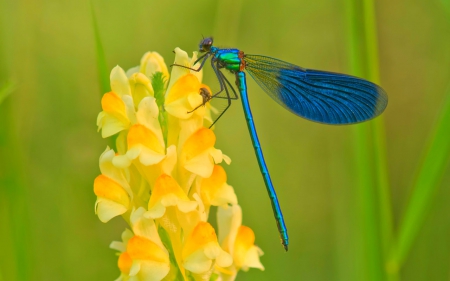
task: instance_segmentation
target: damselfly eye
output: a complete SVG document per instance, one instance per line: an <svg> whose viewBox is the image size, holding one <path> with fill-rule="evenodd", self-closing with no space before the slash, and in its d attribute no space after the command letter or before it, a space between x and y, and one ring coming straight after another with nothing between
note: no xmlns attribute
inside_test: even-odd
<svg viewBox="0 0 450 281"><path fill-rule="evenodd" d="M199 45L199 51L202 52L209 52L211 48L213 41L212 37L208 37L203 39L202 40Z"/></svg>

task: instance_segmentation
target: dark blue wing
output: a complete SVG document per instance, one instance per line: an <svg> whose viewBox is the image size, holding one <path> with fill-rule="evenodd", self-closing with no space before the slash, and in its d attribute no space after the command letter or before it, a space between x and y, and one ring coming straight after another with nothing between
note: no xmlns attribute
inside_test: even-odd
<svg viewBox="0 0 450 281"><path fill-rule="evenodd" d="M274 100L287 109L300 116L313 121L329 124L348 124L361 122L374 118L383 112L387 105L388 99L386 92L380 87L373 83L363 79L347 75L322 71L305 69L286 62L268 57L255 55L245 55L246 69L255 80Z"/></svg>

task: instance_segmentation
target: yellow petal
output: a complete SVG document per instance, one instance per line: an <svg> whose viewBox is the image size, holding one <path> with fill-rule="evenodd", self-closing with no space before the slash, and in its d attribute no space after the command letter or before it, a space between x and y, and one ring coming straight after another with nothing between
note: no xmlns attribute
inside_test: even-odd
<svg viewBox="0 0 450 281"><path fill-rule="evenodd" d="M236 237L234 248L234 252L233 257L234 255L235 264L239 267L243 267L241 266L245 264L244 263L247 253L252 246L254 246L255 238L255 236L253 230L246 226L240 226Z"/></svg>
<svg viewBox="0 0 450 281"><path fill-rule="evenodd" d="M235 241L239 228L242 223L242 208L238 205L234 205L230 206L219 206L217 210L217 218L219 233L219 240L224 250L225 250L233 254Z"/></svg>
<svg viewBox="0 0 450 281"><path fill-rule="evenodd" d="M217 242L217 237L214 229L209 223L205 222L199 222L193 230L191 234L188 238L184 247L182 255L186 258L200 248L210 242Z"/></svg>
<svg viewBox="0 0 450 281"><path fill-rule="evenodd" d="M107 113L111 114L124 123L130 122L129 121L126 112L126 107L124 102L116 93L112 92L107 92L109 93L104 94L101 101L103 111Z"/></svg>
<svg viewBox="0 0 450 281"><path fill-rule="evenodd" d="M209 202L213 199L216 193L222 186L222 185L226 183L227 177L225 171L221 166L217 165L215 165L212 173L210 177L208 178L204 178L201 183L201 192L203 197Z"/></svg>
<svg viewBox="0 0 450 281"><path fill-rule="evenodd" d="M139 271L136 276L138 281L158 281L163 280L164 277L166 277L170 270L170 266L168 263L164 263L152 261L148 261L147 260L143 261L140 261L140 264ZM137 279L132 279L135 280Z"/></svg>
<svg viewBox="0 0 450 281"><path fill-rule="evenodd" d="M123 252L125 253L121 253L118 260L118 266L121 272L128 275L129 274L132 263L132 260L130 256L127 252Z"/></svg>
<svg viewBox="0 0 450 281"><path fill-rule="evenodd" d="M169 263L169 258L168 254L155 243L148 239L143 237L137 236L133 236L128 242L127 247L127 251L129 255L133 260L137 259L138 260L148 260L165 263Z"/></svg>
<svg viewBox="0 0 450 281"><path fill-rule="evenodd" d="M160 154L164 154L164 148L161 144L157 136L150 130L143 125L139 124L134 124L130 129L127 138L128 147L129 149L136 145L140 144Z"/></svg>
<svg viewBox="0 0 450 281"><path fill-rule="evenodd" d="M139 104L143 98L147 97L154 96L154 91L150 81L149 78L142 73L135 73L130 77L129 81L132 95L135 108L138 108Z"/></svg>
<svg viewBox="0 0 450 281"><path fill-rule="evenodd" d="M184 98L186 98L188 94L193 93L199 93L200 87L200 83L197 77L191 74L187 74L178 79L170 90L166 97L165 104L169 104L177 100Z"/></svg>
<svg viewBox="0 0 450 281"><path fill-rule="evenodd" d="M260 248L256 246L252 246L247 252L244 262L244 264L242 264L242 270L246 271L250 268L257 268L264 271L264 267L260 261L260 257L264 254Z"/></svg>
<svg viewBox="0 0 450 281"><path fill-rule="evenodd" d="M128 128L130 122L126 121L125 121L121 118L116 118L118 117L114 115L103 111L98 115L98 121L99 127L97 128L102 130L102 138L106 138L115 134Z"/></svg>
<svg viewBox="0 0 450 281"><path fill-rule="evenodd" d="M203 250L204 249L200 249L191 254L183 260L183 267L188 270L194 273L199 274L207 272L211 268L212 264L212 259L208 258L205 254Z"/></svg>
<svg viewBox="0 0 450 281"><path fill-rule="evenodd" d="M198 80L201 81L202 75L202 69L198 72L192 71L186 68L177 66L173 66L172 69L167 93L169 93L175 82L179 80L179 78L184 76L185 75L190 73L197 77ZM179 48L178 47L174 49L175 55L174 65L175 64L180 65L188 67L192 67L192 63L198 58L196 58L196 54L194 51L194 55L192 59L189 58L187 53ZM198 64L194 67L198 68L200 64Z"/></svg>
<svg viewBox="0 0 450 281"><path fill-rule="evenodd" d="M111 90L121 97L124 95L130 95L130 90L128 78L126 74L122 68L118 66L117 66L112 69L110 76L110 80Z"/></svg>
<svg viewBox="0 0 450 281"><path fill-rule="evenodd" d="M129 202L129 197L127 193L123 187L113 180L103 175L99 175L94 181L94 193L99 197L105 198L120 204L128 208Z"/></svg>
<svg viewBox="0 0 450 281"><path fill-rule="evenodd" d="M165 146L161 128L159 121L159 110L154 97L145 97L140 103L136 115L138 123L143 125L147 128L154 133L160 142L161 146Z"/></svg>
<svg viewBox="0 0 450 281"><path fill-rule="evenodd" d="M172 194L176 196L176 198L187 201L189 200L187 196L183 191L177 182L171 177L163 173L156 181L148 205L150 209L158 202L164 197L169 194Z"/></svg>
<svg viewBox="0 0 450 281"><path fill-rule="evenodd" d="M95 204L95 211L99 218L101 222L105 223L115 217L125 213L128 209L123 205L110 200L104 198L98 197Z"/></svg>
<svg viewBox="0 0 450 281"><path fill-rule="evenodd" d="M206 128L202 128L198 130L187 139L183 147L183 151L184 152L188 160L198 155L209 148L213 147L215 143L216 138L212 130Z"/></svg>
<svg viewBox="0 0 450 281"><path fill-rule="evenodd" d="M209 153L206 151L186 161L184 165L184 168L189 171L193 173L202 177L210 177L211 173L213 172L214 164L214 163L211 158Z"/></svg>
<svg viewBox="0 0 450 281"><path fill-rule="evenodd" d="M141 60L140 71L141 72L145 74L146 76L150 77L157 72L162 72L165 77L166 81L168 80L169 76L168 68L167 67L162 56L159 53L155 52L148 52L146 53L145 53Z"/></svg>

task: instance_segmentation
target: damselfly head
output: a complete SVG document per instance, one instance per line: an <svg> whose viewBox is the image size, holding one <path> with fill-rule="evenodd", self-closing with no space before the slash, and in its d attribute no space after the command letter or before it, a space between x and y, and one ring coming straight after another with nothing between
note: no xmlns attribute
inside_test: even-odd
<svg viewBox="0 0 450 281"><path fill-rule="evenodd" d="M211 37L206 38L202 39L199 45L199 52L209 52L211 48L213 43L213 38Z"/></svg>

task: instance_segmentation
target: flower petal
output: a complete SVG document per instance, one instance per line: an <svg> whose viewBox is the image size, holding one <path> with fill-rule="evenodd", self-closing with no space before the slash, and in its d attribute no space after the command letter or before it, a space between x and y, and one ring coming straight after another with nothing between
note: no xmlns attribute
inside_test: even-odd
<svg viewBox="0 0 450 281"><path fill-rule="evenodd" d="M168 253L155 243L149 239L139 236L133 236L128 242L127 247L127 251L133 260L143 260L154 261L168 264L170 262Z"/></svg>
<svg viewBox="0 0 450 281"><path fill-rule="evenodd" d="M125 189L119 184L110 178L103 175L99 175L94 181L94 193L99 197L107 199L113 201L122 205L126 208L128 208L130 202L129 197Z"/></svg>
<svg viewBox="0 0 450 281"><path fill-rule="evenodd" d="M124 252L120 254L118 261L118 266L121 272L128 275L130 272L131 267L133 262L131 258L128 253Z"/></svg>
<svg viewBox="0 0 450 281"><path fill-rule="evenodd" d="M144 54L144 55L141 59L140 71L149 77L153 76L156 72L162 72L166 80L170 79L169 78L169 74L167 66L165 63L163 58L159 53L155 52L148 52Z"/></svg>
<svg viewBox="0 0 450 281"><path fill-rule="evenodd" d="M203 273L207 271L211 268L212 264L212 260L205 255L204 251L201 249L196 251L190 255L184 260L183 264L184 268L185 268L190 271L197 274Z"/></svg>
<svg viewBox="0 0 450 281"><path fill-rule="evenodd" d="M184 168L189 171L195 174L205 178L210 177L213 171L214 165L209 153L205 152L204 152L189 160L185 162Z"/></svg>
<svg viewBox="0 0 450 281"><path fill-rule="evenodd" d="M122 68L118 66L117 66L112 69L110 76L110 83L112 91L121 97L124 95L131 95L128 78L126 74Z"/></svg>
<svg viewBox="0 0 450 281"><path fill-rule="evenodd" d="M102 198L98 198L95 205L96 211L96 213L101 221L105 223L109 221L111 219L126 212L127 208L120 204L113 201Z"/></svg>
<svg viewBox="0 0 450 281"><path fill-rule="evenodd" d="M141 261L139 274L138 272L139 281L159 281L163 279L169 273L170 269L170 267L169 263L165 263L152 261L146 261Z"/></svg>
<svg viewBox="0 0 450 281"><path fill-rule="evenodd" d="M154 95L154 91L151 82L147 76L146 76L142 73L135 73L129 78L129 82L134 103L135 108L139 108L138 107L143 98L149 97L153 97Z"/></svg>

